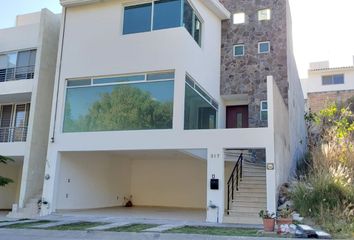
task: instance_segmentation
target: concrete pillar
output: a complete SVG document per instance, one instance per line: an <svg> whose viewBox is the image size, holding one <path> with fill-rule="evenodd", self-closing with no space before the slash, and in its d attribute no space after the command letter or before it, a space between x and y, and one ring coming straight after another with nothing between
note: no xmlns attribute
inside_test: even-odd
<svg viewBox="0 0 354 240"><path fill-rule="evenodd" d="M224 154L222 148L208 148L207 167L207 217L206 222L222 222L224 214L224 183L225 179L224 172ZM213 178L219 181L219 189L213 191L210 187L210 183ZM213 205L214 208L209 206Z"/></svg>
<svg viewBox="0 0 354 240"><path fill-rule="evenodd" d="M56 209L56 203L57 195L56 197L58 186L59 177L60 163L60 153L56 151L50 151L48 154L48 160L46 165L45 174L45 178L43 188L43 194L42 196L43 200L47 202L47 204L43 205L42 206L40 215L42 216L47 215L55 211Z"/></svg>
<svg viewBox="0 0 354 240"><path fill-rule="evenodd" d="M267 167L266 172L266 179L267 199L267 210L271 213L276 213L277 205L277 193L276 180L274 154L274 147L270 147L266 149L266 163Z"/></svg>

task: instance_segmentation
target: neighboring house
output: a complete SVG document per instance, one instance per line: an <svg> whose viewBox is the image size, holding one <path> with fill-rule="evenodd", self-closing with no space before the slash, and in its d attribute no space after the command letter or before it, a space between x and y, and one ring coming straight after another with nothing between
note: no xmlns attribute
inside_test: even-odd
<svg viewBox="0 0 354 240"><path fill-rule="evenodd" d="M344 103L350 98L354 96L354 56L353 59L353 66L337 67L330 67L329 61L311 63L308 72L308 79L302 79L302 85L304 94L306 101L306 105L307 110L314 112L318 112L323 109L329 104L333 102L340 103Z"/></svg>
<svg viewBox="0 0 354 240"><path fill-rule="evenodd" d="M63 8L50 128L50 139L44 173L41 169L32 169L44 179L41 215L57 212L123 206L125 197L132 196L134 206L162 207L165 214L169 209L199 209L200 218L209 222L260 223L259 210L267 208L271 212L276 212L278 187L289 179L298 158L302 156L305 150L304 100L292 51L291 20L288 2L275 0L254 1L216 0L161 0L157 1L135 0L113 0L109 1L87 0L60 0Z"/></svg>
<svg viewBox="0 0 354 240"><path fill-rule="evenodd" d="M0 30L0 155L8 156L14 159L15 163L0 166L0 175L11 178L14 182L0 188L0 209L11 209L14 203L13 212L8 215L14 217L31 216L37 214L37 200L32 200L32 208L22 209L32 198L38 199L42 192L45 165L48 140L48 136L55 71L60 18L46 9L39 12L17 16L15 27Z"/></svg>

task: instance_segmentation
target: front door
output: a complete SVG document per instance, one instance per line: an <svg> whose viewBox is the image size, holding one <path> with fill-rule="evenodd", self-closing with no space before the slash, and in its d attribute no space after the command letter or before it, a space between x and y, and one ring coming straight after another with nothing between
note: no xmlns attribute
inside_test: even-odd
<svg viewBox="0 0 354 240"><path fill-rule="evenodd" d="M241 106L227 106L226 111L226 127L229 128L248 128L248 105L243 105Z"/></svg>

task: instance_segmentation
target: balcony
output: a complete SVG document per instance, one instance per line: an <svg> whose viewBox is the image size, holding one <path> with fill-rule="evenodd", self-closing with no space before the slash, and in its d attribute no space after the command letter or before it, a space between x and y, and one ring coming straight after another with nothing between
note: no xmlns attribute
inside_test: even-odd
<svg viewBox="0 0 354 240"><path fill-rule="evenodd" d="M0 143L20 142L26 142L27 134L28 127L0 127Z"/></svg>
<svg viewBox="0 0 354 240"><path fill-rule="evenodd" d="M33 79L34 77L34 75L35 65L28 65L30 66L12 67L13 68L0 69L0 82L4 82L11 81L29 79Z"/></svg>

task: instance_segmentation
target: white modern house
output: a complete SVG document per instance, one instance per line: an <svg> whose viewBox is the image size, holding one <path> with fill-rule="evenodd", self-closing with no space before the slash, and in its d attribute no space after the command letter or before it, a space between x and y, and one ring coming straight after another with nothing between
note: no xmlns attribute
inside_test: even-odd
<svg viewBox="0 0 354 240"><path fill-rule="evenodd" d="M307 105L307 109L316 112L326 107L326 105L332 102L337 102L339 103L347 101L350 98L354 96L354 56L353 58L353 65L349 66L335 67L331 67L329 61L317 62L310 63L310 67L308 71L308 78L301 80L303 91L306 101Z"/></svg>
<svg viewBox="0 0 354 240"><path fill-rule="evenodd" d="M270 76L262 78L265 88L266 98L258 115L266 116L267 126L247 128L241 121L248 121L247 117L238 112L232 117L228 115L227 107L253 103L252 97L244 94L220 94L221 70L222 22L232 21L233 12L229 12L218 0L163 0L157 1L101 0L60 0L63 8L49 136L47 160L45 166L41 214L108 208L112 212L119 212L125 197L131 197L135 206L174 214L196 210L200 220L214 222L259 223L258 212L263 207L274 213L277 207L277 191L279 186L287 181L294 163L304 150L305 132L303 121L303 97L292 53L290 28L285 30L285 54L283 58L288 69L283 81L289 84L288 98L285 102L274 77ZM262 152L261 161L256 163L252 157L254 152ZM272 54L273 45L268 52ZM226 120L234 121L229 125Z"/></svg>
<svg viewBox="0 0 354 240"><path fill-rule="evenodd" d="M31 203L36 207L38 198L42 193L43 181L48 141L48 136L56 61L58 39L60 22L60 17L45 9L39 12L17 16L15 27L0 30L0 155L9 156L16 161L0 167L0 175L10 178L15 182L0 188L0 209L9 209L13 208L12 217L31 216L39 213L31 207L25 208L25 203Z"/></svg>

